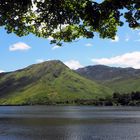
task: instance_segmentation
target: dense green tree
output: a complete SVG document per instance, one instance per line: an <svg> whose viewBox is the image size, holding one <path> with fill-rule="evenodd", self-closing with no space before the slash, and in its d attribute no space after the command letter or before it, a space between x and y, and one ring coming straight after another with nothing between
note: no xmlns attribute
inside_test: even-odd
<svg viewBox="0 0 140 140"><path fill-rule="evenodd" d="M37 36L47 38L51 36L55 39L50 42L52 43L56 43L61 46L61 42L70 42L76 39L81 37L92 38L94 37L94 33L97 32L101 38L110 38L114 39L117 31L117 27L123 25L122 18L120 17L124 17L128 23L130 28L140 28L140 0L104 0L99 3L98 0L0 0L0 26L4 26L8 33L13 32L19 36L28 35L26 34L32 33Z"/></svg>
<svg viewBox="0 0 140 140"><path fill-rule="evenodd" d="M128 93L114 93L113 96L112 101L117 105L127 105L125 106L130 105L136 106L135 105L139 106L140 104L140 92L138 91L134 92Z"/></svg>
<svg viewBox="0 0 140 140"><path fill-rule="evenodd" d="M131 95L132 100L140 100L140 92L136 91L138 92L132 92Z"/></svg>

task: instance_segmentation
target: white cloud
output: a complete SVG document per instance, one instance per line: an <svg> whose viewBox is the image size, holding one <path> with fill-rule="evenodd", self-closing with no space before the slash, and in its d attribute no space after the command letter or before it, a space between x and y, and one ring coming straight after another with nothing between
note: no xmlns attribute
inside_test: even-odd
<svg viewBox="0 0 140 140"><path fill-rule="evenodd" d="M44 59L37 59L36 61L37 63L41 63L45 61Z"/></svg>
<svg viewBox="0 0 140 140"><path fill-rule="evenodd" d="M11 51L22 51L29 50L31 47L26 44L22 42L17 42L19 43L16 43L10 46L9 49Z"/></svg>
<svg viewBox="0 0 140 140"><path fill-rule="evenodd" d="M114 39L111 40L111 42L119 42L119 36L116 35Z"/></svg>
<svg viewBox="0 0 140 140"><path fill-rule="evenodd" d="M92 47L93 45L94 44L88 43L84 45L87 47Z"/></svg>
<svg viewBox="0 0 140 140"><path fill-rule="evenodd" d="M109 58L91 59L93 60L91 61L97 64L111 65L115 65L123 67L132 67L138 69L140 68L140 52L138 51L135 52L127 53L117 56Z"/></svg>
<svg viewBox="0 0 140 140"><path fill-rule="evenodd" d="M0 73L6 72L4 70L0 70Z"/></svg>
<svg viewBox="0 0 140 140"><path fill-rule="evenodd" d="M53 50L61 48L60 46L56 45L52 47L52 51Z"/></svg>
<svg viewBox="0 0 140 140"><path fill-rule="evenodd" d="M79 68L83 67L80 63L79 61L75 60L70 60L63 63L66 65L71 69L75 70Z"/></svg>

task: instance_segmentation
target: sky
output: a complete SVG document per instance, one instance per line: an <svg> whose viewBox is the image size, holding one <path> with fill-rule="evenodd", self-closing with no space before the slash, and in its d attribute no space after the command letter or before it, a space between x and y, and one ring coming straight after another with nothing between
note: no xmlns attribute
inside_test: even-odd
<svg viewBox="0 0 140 140"><path fill-rule="evenodd" d="M97 34L93 39L89 39L81 38L77 40L70 43L64 43L62 47L59 47L55 45L50 45L50 38L46 39L37 37L31 34L23 37L19 37L12 33L8 35L4 27L0 27L0 72L7 72L16 70L24 68L32 64L40 63L44 61L53 60L60 60L72 69L76 69L84 66L101 64L105 65L119 67L127 67L140 68L140 30L134 30L130 29L127 25L123 25L125 26L119 28L116 36L115 40L107 39L101 39Z"/></svg>

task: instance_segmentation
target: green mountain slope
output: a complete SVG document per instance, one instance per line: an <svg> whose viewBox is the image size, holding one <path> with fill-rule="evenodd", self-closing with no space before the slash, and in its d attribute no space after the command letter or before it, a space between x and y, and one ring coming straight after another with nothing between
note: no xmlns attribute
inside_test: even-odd
<svg viewBox="0 0 140 140"><path fill-rule="evenodd" d="M78 69L77 71L80 75L97 82L112 89L114 92L127 93L131 93L133 91L140 91L140 69L127 68L107 67L109 66L100 65L97 65L93 66L86 66L88 67Z"/></svg>
<svg viewBox="0 0 140 140"><path fill-rule="evenodd" d="M140 77L138 78L132 78L120 80L116 80L112 82L113 81L105 83L103 84L110 88L115 92L124 93L131 93L133 91L140 91Z"/></svg>
<svg viewBox="0 0 140 140"><path fill-rule="evenodd" d="M75 72L71 70L60 61L56 60L52 60L54 61L50 61L30 66L24 69L9 73L1 74L0 75L0 104L5 104L3 105L10 104L8 105L25 104L48 104L62 102L68 101L72 101L76 99L97 99L102 97L103 98L112 94L112 92L110 89L100 85L96 83L81 76Z"/></svg>

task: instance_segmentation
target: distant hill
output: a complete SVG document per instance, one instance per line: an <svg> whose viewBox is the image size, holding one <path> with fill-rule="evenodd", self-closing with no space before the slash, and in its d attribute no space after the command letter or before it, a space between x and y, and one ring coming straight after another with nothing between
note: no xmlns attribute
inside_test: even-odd
<svg viewBox="0 0 140 140"><path fill-rule="evenodd" d="M76 99L97 99L102 97L103 98L111 95L112 94L112 90L93 81L87 79L81 76L74 71L69 69L69 68L60 61L58 60L51 60L53 61L49 61L38 64L32 65L24 69L18 70L14 72L0 74L0 104L7 105L12 105L33 104L46 104L59 103L67 101L70 102Z"/></svg>
<svg viewBox="0 0 140 140"><path fill-rule="evenodd" d="M114 91L117 92L125 92L140 91L140 69L128 68L112 67L101 65L96 65L94 66L89 66L76 70L80 75L97 82L109 87L110 88Z"/></svg>

